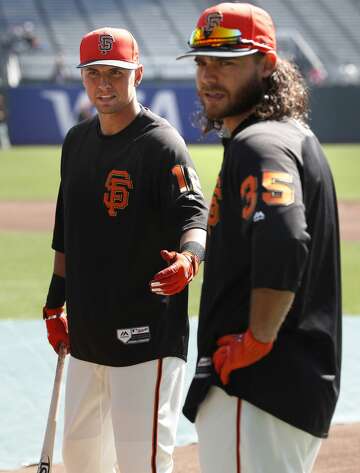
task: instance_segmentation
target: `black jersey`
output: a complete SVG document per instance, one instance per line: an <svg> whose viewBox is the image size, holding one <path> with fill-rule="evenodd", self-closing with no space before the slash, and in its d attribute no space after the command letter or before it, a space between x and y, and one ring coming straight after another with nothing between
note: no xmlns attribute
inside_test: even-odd
<svg viewBox="0 0 360 473"><path fill-rule="evenodd" d="M172 297L160 296L150 292L149 283L155 274L166 266L160 255L161 249L178 250L181 234L192 228L206 229L207 211L197 176L183 140L170 123L143 108L139 115L127 128L112 136L102 136L97 117L73 127L64 141L61 166L61 182L58 199L52 248L65 253L66 269L66 302L69 326L71 353L75 358L111 366L124 366L168 356L186 357L188 337L187 289Z"/></svg>
<svg viewBox="0 0 360 473"><path fill-rule="evenodd" d="M319 437L326 437L339 393L341 354L341 295L338 221L336 197L331 173L319 143L310 130L291 119L281 121L260 121L250 118L237 129L229 140L224 140L224 158L209 213L207 246L199 321L197 370L186 401L184 412L190 420L194 420L198 406L212 383L220 386L229 394L242 398L290 424ZM248 328L249 320L250 292L254 288L269 288L296 292L294 302L280 330L272 351L264 358L251 366L233 371L228 386L223 386L211 366L211 358L216 348L216 341L221 335L244 332Z"/></svg>

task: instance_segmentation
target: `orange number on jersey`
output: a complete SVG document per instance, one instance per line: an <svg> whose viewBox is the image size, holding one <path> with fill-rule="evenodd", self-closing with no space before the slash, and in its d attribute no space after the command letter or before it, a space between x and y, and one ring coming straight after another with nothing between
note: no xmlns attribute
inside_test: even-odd
<svg viewBox="0 0 360 473"><path fill-rule="evenodd" d="M192 190L192 189L196 192L202 195L201 184L200 186L200 181L194 169L189 167L187 167L185 172L184 166L180 165L176 165L171 169L172 174L176 177L178 184L180 193Z"/></svg>
<svg viewBox="0 0 360 473"><path fill-rule="evenodd" d="M240 193L241 197L245 200L246 204L242 211L242 217L247 220L251 216L255 209L257 201L257 178L250 175L242 183L240 189Z"/></svg>
<svg viewBox="0 0 360 473"><path fill-rule="evenodd" d="M178 184L180 192L181 193L188 191L189 191L189 187L186 181L186 179L183 166L179 165L175 165L172 169L172 174L176 177Z"/></svg>
<svg viewBox="0 0 360 473"><path fill-rule="evenodd" d="M221 183L220 176L218 176L217 182L215 187L210 206L208 217L208 226L210 233L212 228L216 226L220 219L220 202L222 198Z"/></svg>
<svg viewBox="0 0 360 473"><path fill-rule="evenodd" d="M262 198L264 202L268 205L289 205L295 202L294 191L291 185L288 185L293 183L293 176L287 173L281 172L264 171L263 175L262 184L267 191L262 193Z"/></svg>

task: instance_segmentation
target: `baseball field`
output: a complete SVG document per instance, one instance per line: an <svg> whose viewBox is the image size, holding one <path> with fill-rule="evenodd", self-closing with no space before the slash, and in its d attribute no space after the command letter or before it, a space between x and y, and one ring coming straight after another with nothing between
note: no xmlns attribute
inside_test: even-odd
<svg viewBox="0 0 360 473"><path fill-rule="evenodd" d="M2 289L0 296L0 319L13 318L29 319L39 317L52 269L51 231L59 178L60 147L15 147L9 150L0 152L0 282ZM345 314L360 314L360 293L357 289L358 285L358 269L360 265L360 187L357 180L360 175L360 145L333 145L324 147L333 171L338 193L342 243L343 289L343 310ZM207 200L211 197L216 176L220 166L222 150L220 146L195 145L190 148ZM191 284L189 313L195 316L198 312L199 294L201 285L201 275Z"/></svg>
<svg viewBox="0 0 360 473"><path fill-rule="evenodd" d="M55 206L55 202L59 180L60 147L15 147L8 151L0 150L0 319L39 319L52 270L51 232ZM358 288L358 274L360 266L360 188L358 181L360 174L360 145L333 145L324 147L333 171L338 193L341 231L341 241L343 281L343 313L353 315L360 314L360 292ZM315 468L315 473L357 473L360 467L360 451L358 447L360 431L360 424L334 425L331 431L329 440L323 444ZM216 176L220 166L222 150L219 146L196 145L189 148L199 174L206 199L210 200ZM175 473L198 473L197 445L175 448ZM192 284L190 290L190 315L197 315L201 283L201 274ZM36 468L22 469L21 473L35 473ZM62 465L56 465L54 472L62 473L64 470Z"/></svg>

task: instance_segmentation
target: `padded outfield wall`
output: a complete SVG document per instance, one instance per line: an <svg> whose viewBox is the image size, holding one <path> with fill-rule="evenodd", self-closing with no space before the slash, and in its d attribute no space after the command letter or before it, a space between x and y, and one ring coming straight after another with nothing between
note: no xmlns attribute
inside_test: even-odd
<svg viewBox="0 0 360 473"><path fill-rule="evenodd" d="M77 122L80 109L86 98L85 93L81 85L58 86L49 85L33 86L28 85L7 90L7 99L9 116L8 120L11 142L16 145L60 144L69 128ZM360 142L360 87L349 86L345 87L326 87L316 88L311 91L311 125L321 142L332 143L351 143ZM163 83L154 85L146 82L137 90L140 102L149 107L156 113L168 119L180 132L188 143L215 142L219 140L215 135L203 140L197 128L192 125L194 112L198 109L198 102L193 83L189 84L181 83Z"/></svg>

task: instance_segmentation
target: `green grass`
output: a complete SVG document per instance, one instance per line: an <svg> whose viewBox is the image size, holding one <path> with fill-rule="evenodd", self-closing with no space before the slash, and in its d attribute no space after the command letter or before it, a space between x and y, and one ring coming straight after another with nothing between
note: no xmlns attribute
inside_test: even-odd
<svg viewBox="0 0 360 473"><path fill-rule="evenodd" d="M338 197L342 199L352 200L355 199L360 199L360 187L359 183L360 169L360 145L352 144L354 145L330 145L324 146L324 149L334 176Z"/></svg>
<svg viewBox="0 0 360 473"><path fill-rule="evenodd" d="M0 319L9 318L31 318L40 317L52 270L52 251L50 247L51 233L0 233ZM8 151L0 151L0 200L55 200L59 179L59 169L60 147L15 147ZM340 199L360 199L360 187L357 182L360 171L360 145L333 145L324 147L333 171ZM343 294L343 308L345 314L360 314L360 293L358 289L358 269L360 265L360 242L342 242ZM222 146L190 145L190 152L194 160L207 201L211 197L222 158ZM190 291L189 314L194 315L198 313L202 276L202 271L191 284Z"/></svg>
<svg viewBox="0 0 360 473"><path fill-rule="evenodd" d="M359 282L360 252L360 242L343 242L341 244L342 274L343 311L344 314L353 314L360 315L360 305Z"/></svg>
<svg viewBox="0 0 360 473"><path fill-rule="evenodd" d="M188 312L190 316L198 315L199 311L200 300L201 290L203 278L203 265L201 265L198 273L195 279L190 283L189 290L189 303Z"/></svg>
<svg viewBox="0 0 360 473"><path fill-rule="evenodd" d="M14 233L0 233L0 248L2 249L0 255L0 283L1 287L0 296L0 319L11 318L34 318L41 317L42 308L46 297L52 271L52 265L53 253L51 249L51 237L50 233Z"/></svg>
<svg viewBox="0 0 360 473"><path fill-rule="evenodd" d="M7 151L0 150L0 200L47 200L56 198L59 176L60 147L54 146L34 147L14 147ZM360 145L328 145L324 148L334 174L339 198L344 199L360 199L360 187L358 183L358 176L360 176ZM216 177L220 168L222 157L222 147L217 145L191 145L189 149L196 166L202 185L204 193L207 199L211 197L215 184Z"/></svg>
<svg viewBox="0 0 360 473"><path fill-rule="evenodd" d="M52 200L56 198L59 182L60 147L56 146L50 146L38 147L14 147L9 150L0 150L0 200Z"/></svg>
<svg viewBox="0 0 360 473"><path fill-rule="evenodd" d="M189 147L190 154L195 164L196 169L199 176L205 198L209 201L213 193L215 187L216 179L220 169L223 153L222 147L214 145L194 145Z"/></svg>

